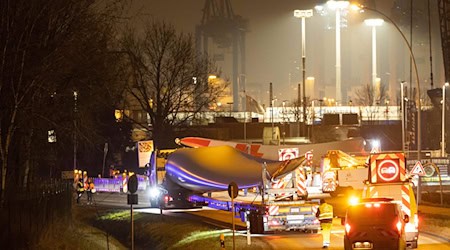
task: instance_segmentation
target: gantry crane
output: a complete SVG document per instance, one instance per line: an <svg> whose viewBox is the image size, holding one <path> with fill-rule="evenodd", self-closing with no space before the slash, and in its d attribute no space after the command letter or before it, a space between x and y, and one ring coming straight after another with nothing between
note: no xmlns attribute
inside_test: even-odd
<svg viewBox="0 0 450 250"><path fill-rule="evenodd" d="M450 0L439 0L438 3L439 17L440 25L441 37L443 56L445 75L445 79L447 83L450 79Z"/></svg>
<svg viewBox="0 0 450 250"><path fill-rule="evenodd" d="M240 92L245 90L245 34L247 30L247 21L240 16L234 14L231 4L229 0L206 0L203 10L203 16L200 25L197 25L196 30L196 45L198 52L207 54L210 45L209 41L211 37L212 42L222 49L232 48L232 82L233 110L236 111L243 110L242 101L239 96Z"/></svg>

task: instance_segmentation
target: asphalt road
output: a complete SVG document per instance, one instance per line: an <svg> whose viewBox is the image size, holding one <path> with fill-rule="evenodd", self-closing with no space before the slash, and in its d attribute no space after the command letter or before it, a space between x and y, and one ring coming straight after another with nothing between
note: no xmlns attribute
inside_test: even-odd
<svg viewBox="0 0 450 250"><path fill-rule="evenodd" d="M321 234L315 234L295 232L287 232L282 233L263 235L252 235L252 237L262 237L275 249L321 249ZM185 216L197 216L206 222L220 226L231 228L231 213L229 212L215 210L208 208L186 210L163 210L164 215ZM97 206L105 207L129 209L130 207L127 203L127 195L114 193L98 193L94 195L94 201ZM435 249L444 250L450 250L450 240L434 235L421 232L419 239L419 250L431 250ZM331 247L328 249L343 249L343 240L344 230L339 218L334 219L331 240ZM158 209L149 208L148 200L144 193L139 193L139 204L133 206L136 212L158 214L162 212ZM242 230L246 226L239 219L235 219L236 224L238 229L241 229L240 233L244 234L246 230ZM329 198L330 202L337 204L345 203L345 198L337 198L333 199ZM340 213L339 208L336 212Z"/></svg>

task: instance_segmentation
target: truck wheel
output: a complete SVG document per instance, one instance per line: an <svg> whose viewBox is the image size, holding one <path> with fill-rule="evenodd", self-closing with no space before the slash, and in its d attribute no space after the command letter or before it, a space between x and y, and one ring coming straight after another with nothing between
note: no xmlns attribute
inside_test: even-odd
<svg viewBox="0 0 450 250"><path fill-rule="evenodd" d="M154 199L150 198L149 201L151 209L152 208L158 208L160 204L159 199Z"/></svg>
<svg viewBox="0 0 450 250"><path fill-rule="evenodd" d="M417 241L412 241L410 247L408 248L412 249L416 249L418 246Z"/></svg>
<svg viewBox="0 0 450 250"><path fill-rule="evenodd" d="M337 191L334 191L329 193L331 197L337 197L338 195Z"/></svg>

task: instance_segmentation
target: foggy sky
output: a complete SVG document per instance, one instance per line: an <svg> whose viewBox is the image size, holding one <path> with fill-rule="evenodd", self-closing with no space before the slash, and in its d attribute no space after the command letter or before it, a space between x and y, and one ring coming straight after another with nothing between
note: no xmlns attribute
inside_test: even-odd
<svg viewBox="0 0 450 250"><path fill-rule="evenodd" d="M249 30L246 35L246 66L247 92L262 103L268 106L269 94L269 83L273 82L275 99L292 101L297 98L297 85L301 80L301 21L293 17L293 10L298 9L309 9L326 1L272 0L230 0L235 14L249 20ZM334 11L327 16L321 16L314 12L314 16L306 20L306 75L315 77L315 91L311 98L335 97L335 50ZM381 17L368 13L348 13L348 28L341 28L341 60L343 96L349 95L343 102L349 101L352 97L352 90L372 81L371 28L362 24L365 18ZM377 29L377 75L383 83L388 85L391 102L394 105L398 94L400 80L410 81L410 66L408 50L398 31L385 19L385 24ZM195 26L201 23L204 0L135 0L133 9L155 18L169 22L181 31L194 34ZM424 37L415 37L413 31L413 47L419 70L420 85L425 89L429 89L430 72L428 34ZM436 6L431 6L434 13L432 20L433 73L435 81L434 86L441 87L444 80L442 61L442 51L440 47L439 27ZM225 63L218 63L223 69L225 76L231 77L231 48L225 52ZM364 2L376 2L376 8L390 16L393 1L385 0ZM404 29L405 36L409 39L409 28ZM218 53L217 49L209 52Z"/></svg>

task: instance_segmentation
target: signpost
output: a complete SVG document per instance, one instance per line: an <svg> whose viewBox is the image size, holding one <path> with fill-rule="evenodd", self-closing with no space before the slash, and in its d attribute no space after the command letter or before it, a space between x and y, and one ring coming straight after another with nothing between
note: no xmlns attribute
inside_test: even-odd
<svg viewBox="0 0 450 250"><path fill-rule="evenodd" d="M134 250L134 228L133 209L133 204L138 204L138 196L139 195L135 194L138 188L138 181L136 175L131 175L128 180L128 189L130 193L131 194L127 194L127 201L129 205L130 203L131 223L131 249Z"/></svg>
<svg viewBox="0 0 450 250"><path fill-rule="evenodd" d="M414 175L418 175L417 195L418 198L420 195L420 177L425 175L424 167L422 165L421 161L417 161L410 173L410 174ZM417 199L417 208L419 205L419 199Z"/></svg>
<svg viewBox="0 0 450 250"><path fill-rule="evenodd" d="M239 190L237 185L235 182L231 182L228 187L228 193L231 199L232 205L232 223L233 241L233 250L235 249L235 224L234 219L235 215L234 200L238 195L238 190Z"/></svg>

